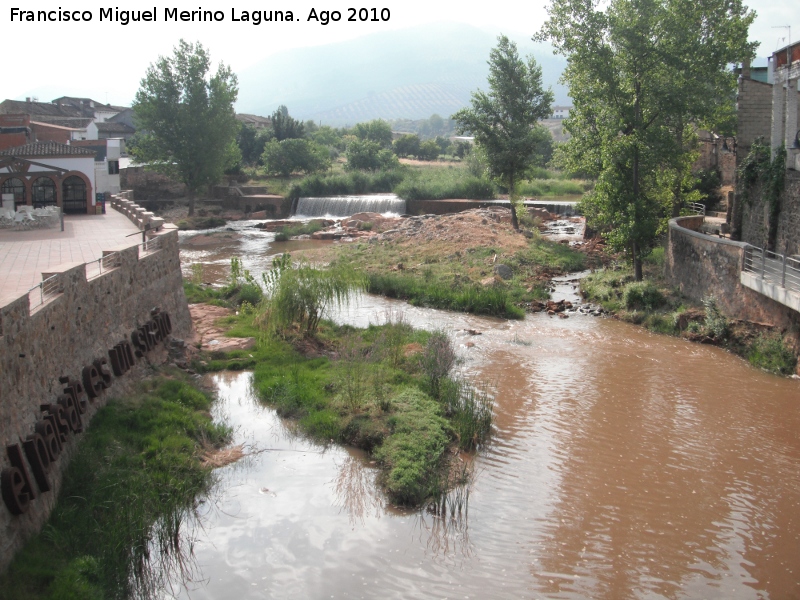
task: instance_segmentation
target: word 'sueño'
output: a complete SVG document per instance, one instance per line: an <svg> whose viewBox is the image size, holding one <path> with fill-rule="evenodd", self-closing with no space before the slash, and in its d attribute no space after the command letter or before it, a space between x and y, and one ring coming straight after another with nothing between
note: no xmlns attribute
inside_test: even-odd
<svg viewBox="0 0 800 600"><path fill-rule="evenodd" d="M11 466L0 471L0 486L4 503L12 514L19 515L25 513L36 496L24 458L26 459L41 494L51 491L50 471L53 464L59 458L71 436L84 432L83 420L89 404L113 384L113 377L121 377L130 370L138 358L142 358L164 340L172 332L172 324L168 313L153 309L150 320L130 333L130 340L122 340L107 351L108 357L102 357L83 367L79 380L64 376L58 379L64 385L63 391L53 403L40 405L41 417L34 425L34 431L20 442L6 447L7 455Z"/></svg>

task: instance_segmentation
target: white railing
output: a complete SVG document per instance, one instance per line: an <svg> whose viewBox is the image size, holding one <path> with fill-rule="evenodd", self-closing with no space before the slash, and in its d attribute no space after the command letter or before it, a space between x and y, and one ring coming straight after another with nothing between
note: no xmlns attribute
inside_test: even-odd
<svg viewBox="0 0 800 600"><path fill-rule="evenodd" d="M687 203L686 208L691 212L696 215L705 216L706 212L706 208L704 204L700 203Z"/></svg>
<svg viewBox="0 0 800 600"><path fill-rule="evenodd" d="M744 252L743 271L754 274L767 283L795 292L800 294L800 257L783 255L752 246L747 246Z"/></svg>
<svg viewBox="0 0 800 600"><path fill-rule="evenodd" d="M153 237L140 244L141 249L140 252L140 256L159 250L161 247L161 237Z"/></svg>
<svg viewBox="0 0 800 600"><path fill-rule="evenodd" d="M119 266L120 264L120 256L118 252L113 252L91 262L87 262L85 266L86 270L86 279L89 280L99 276Z"/></svg>
<svg viewBox="0 0 800 600"><path fill-rule="evenodd" d="M59 293L58 279L58 275L53 275L30 289L28 293L29 296L30 310L41 305L47 300Z"/></svg>

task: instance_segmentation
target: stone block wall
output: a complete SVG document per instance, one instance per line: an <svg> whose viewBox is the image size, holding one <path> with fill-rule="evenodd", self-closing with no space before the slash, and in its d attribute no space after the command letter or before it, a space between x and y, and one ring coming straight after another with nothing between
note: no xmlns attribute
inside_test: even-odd
<svg viewBox="0 0 800 600"><path fill-rule="evenodd" d="M771 134L772 114L772 85L747 78L740 78L737 103L737 154L739 162L746 156L754 140L762 136L768 142Z"/></svg>
<svg viewBox="0 0 800 600"><path fill-rule="evenodd" d="M800 255L800 172L787 170L786 175L784 193L781 199L781 211L779 219L776 243L776 251L790 255Z"/></svg>
<svg viewBox="0 0 800 600"><path fill-rule="evenodd" d="M191 321L182 285L177 230L167 224L155 236L157 246L145 252L138 244L123 248L110 248L104 253L117 252L107 263L117 263L99 275L92 269L92 278L87 280L87 265L73 262L49 270L55 276L56 294L32 309L28 295L0 302L0 466L2 470L12 466L7 447L20 444L35 431L35 423L44 419L40 405L55 403L66 385L58 379L63 376L81 381L83 368L100 359L110 359L109 350L124 340L131 341L131 333L151 320L151 310L157 307L171 316L173 337L184 338L191 333ZM50 466L49 477L53 489L43 493L32 477L31 484L35 497L24 514L13 515L4 503L0 503L0 570L4 569L25 540L39 530L54 507L64 469L82 434L69 435L60 457ZM148 363L166 358L165 342L138 358L128 373L110 377L110 384L95 400L87 402L87 412L81 416L84 426L108 398L131 392L138 378L149 370ZM31 462L26 458L25 463L29 476L33 476Z"/></svg>
<svg viewBox="0 0 800 600"><path fill-rule="evenodd" d="M796 255L800 254L800 172L787 170L785 174L785 188L780 200L781 208L778 218L778 223L775 252ZM761 248L767 248L769 220L769 206L759 186L755 186L746 202L742 203L743 216L742 223L742 240L754 246Z"/></svg>
<svg viewBox="0 0 800 600"><path fill-rule="evenodd" d="M692 230L683 226L683 218L670 220L665 269L667 279L687 297L697 302L710 295L715 296L722 311L731 318L771 324L783 329L800 327L800 314L767 297L741 285L740 275L745 243L709 236ZM697 219L697 217L689 217L685 219Z"/></svg>

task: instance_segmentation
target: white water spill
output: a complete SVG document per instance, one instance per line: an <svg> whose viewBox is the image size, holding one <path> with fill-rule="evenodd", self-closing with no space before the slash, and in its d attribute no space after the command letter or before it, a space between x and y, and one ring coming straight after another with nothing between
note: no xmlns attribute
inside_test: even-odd
<svg viewBox="0 0 800 600"><path fill-rule="evenodd" d="M379 213L385 216L398 216L406 212L406 201L393 194L373 194L364 195L320 197L300 198L293 218L341 218L364 212L370 212Z"/></svg>

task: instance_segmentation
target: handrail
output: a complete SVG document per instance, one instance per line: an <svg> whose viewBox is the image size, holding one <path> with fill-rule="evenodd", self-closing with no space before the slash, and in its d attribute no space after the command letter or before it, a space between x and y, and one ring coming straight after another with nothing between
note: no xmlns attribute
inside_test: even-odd
<svg viewBox="0 0 800 600"><path fill-rule="evenodd" d="M120 264L120 256L118 252L111 252L98 259L85 263L87 281L99 276L106 272L119 266Z"/></svg>
<svg viewBox="0 0 800 600"><path fill-rule="evenodd" d="M140 255L142 255L160 250L161 246L161 237L152 237L140 244L141 250Z"/></svg>
<svg viewBox="0 0 800 600"><path fill-rule="evenodd" d="M30 308L32 309L41 305L49 298L58 294L60 290L58 286L58 275L52 275L52 276L43 280L38 284L31 288L28 292L30 303Z"/></svg>
<svg viewBox="0 0 800 600"><path fill-rule="evenodd" d="M697 215L705 216L706 212L706 206L701 203L687 203L686 207L694 214Z"/></svg>
<svg viewBox="0 0 800 600"><path fill-rule="evenodd" d="M753 246L747 245L744 251L744 259L741 271L756 274L761 280L794 292L800 293L800 257L783 254L779 254Z"/></svg>

